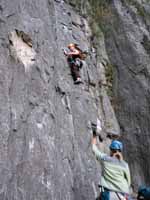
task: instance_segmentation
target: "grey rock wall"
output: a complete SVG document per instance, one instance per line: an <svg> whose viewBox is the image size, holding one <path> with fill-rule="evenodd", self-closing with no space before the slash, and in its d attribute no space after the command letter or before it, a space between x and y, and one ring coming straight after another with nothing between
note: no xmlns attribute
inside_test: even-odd
<svg viewBox="0 0 150 200"><path fill-rule="evenodd" d="M150 184L150 164L149 160L150 146L150 117L149 113L150 97L150 50L149 52L150 44L150 5L149 1L126 1L114 0L109 4L111 8L111 15L107 16L105 30L106 49L110 60L115 69L114 74L114 83L113 85L116 104L115 106L117 115L123 135L123 139L126 157L130 165L132 176L132 184L136 187L142 184Z"/></svg>
<svg viewBox="0 0 150 200"><path fill-rule="evenodd" d="M119 134L119 127L104 86L98 83L105 81L105 74L103 60L107 58L103 38L99 42L102 47L101 51L101 56L97 61L97 53L91 45L91 31L86 20L78 15L72 8L63 1L43 0L1 0L0 3L0 200L71 200L76 199L81 200L85 199L89 200L94 199L97 195L98 190L97 186L100 176L100 167L92 154L90 145L91 133L91 122L96 123L98 119L102 127L101 136L103 141L104 149L107 151L106 145L111 141L107 137L107 132L114 134ZM84 49L89 51L89 55L85 62L81 72L84 84L78 85L74 85L67 62L62 50L70 42L78 43Z"/></svg>

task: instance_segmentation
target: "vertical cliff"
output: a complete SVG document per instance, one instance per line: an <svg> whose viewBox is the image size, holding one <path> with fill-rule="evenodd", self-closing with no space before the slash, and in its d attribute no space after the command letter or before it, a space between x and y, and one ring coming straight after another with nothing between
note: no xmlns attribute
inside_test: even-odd
<svg viewBox="0 0 150 200"><path fill-rule="evenodd" d="M98 123L101 129L101 141L106 152L111 138L119 135L121 130L125 156L130 165L132 176L132 182L135 188L142 183L150 184L149 179L149 173L150 164L148 159L150 150L149 129L150 124L149 113L150 33L150 4L148 0L98 0L92 1L64 0L0 0L0 7L0 135L0 200L54 200L95 199L98 194L98 184L100 176L100 166L96 161L91 151L90 142L92 132L91 123ZM62 50L71 42L79 44L82 49L89 52L81 70L83 84L74 85L68 64ZM117 114L116 118L113 108Z"/></svg>
<svg viewBox="0 0 150 200"><path fill-rule="evenodd" d="M132 184L135 186L146 183L146 184L150 184L149 173L150 164L148 159L150 151L150 126L149 107L150 103L149 99L150 73L150 5L149 1L134 1L125 0L123 1L115 0L109 3L110 15L105 18L105 42L108 55L114 68L114 77L113 88L115 99L115 108L120 125L124 143L126 156L130 164L132 175Z"/></svg>
<svg viewBox="0 0 150 200"><path fill-rule="evenodd" d="M150 150L150 136L149 131L150 127L149 108L150 103L149 98L149 94L150 78L149 74L150 70L150 4L149 0L105 0L97 1L99 0L92 1L90 0L85 2L74 0L70 0L71 3L78 8L83 15L87 16L92 31L93 41L97 48L98 53L103 47L97 42L101 40L101 31L103 32L105 39L106 50L109 60L109 64L105 69L107 77L108 93L111 98L112 104L115 109L121 130L122 139L125 147L124 149L125 157L128 161L131 169L133 189L137 189L140 184L150 184L149 173L150 164L148 159Z"/></svg>
<svg viewBox="0 0 150 200"><path fill-rule="evenodd" d="M107 93L110 89L107 85L108 81L105 77L105 70L110 64L105 48L103 35L101 32L99 41L92 37L92 33L85 16L81 16L75 12L69 4L61 0L53 1L55 0L1 0L0 3L0 106L0 200L62 200L85 199L90 200L96 198L98 189L97 186L100 176L100 167L96 162L92 154L90 145L91 133L91 122L95 123L99 122L102 130L101 135L105 150L106 144L109 144L111 135L119 135L119 127ZM81 70L81 75L84 83L80 85L74 85L68 64L62 50L70 42L79 43L83 50L88 50L89 54ZM96 48L94 44L94 40L101 48Z"/></svg>

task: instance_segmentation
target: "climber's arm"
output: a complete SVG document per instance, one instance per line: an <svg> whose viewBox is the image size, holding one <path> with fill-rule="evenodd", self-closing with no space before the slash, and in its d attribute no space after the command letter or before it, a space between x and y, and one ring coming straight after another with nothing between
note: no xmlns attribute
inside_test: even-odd
<svg viewBox="0 0 150 200"><path fill-rule="evenodd" d="M75 51L72 51L66 54L67 55L69 56L74 55L79 55L81 53L77 50L73 50Z"/></svg>
<svg viewBox="0 0 150 200"><path fill-rule="evenodd" d="M96 144L97 144L96 137L96 135L93 135L92 142L92 150L98 160L102 160L106 155L105 153L101 152L98 148Z"/></svg>

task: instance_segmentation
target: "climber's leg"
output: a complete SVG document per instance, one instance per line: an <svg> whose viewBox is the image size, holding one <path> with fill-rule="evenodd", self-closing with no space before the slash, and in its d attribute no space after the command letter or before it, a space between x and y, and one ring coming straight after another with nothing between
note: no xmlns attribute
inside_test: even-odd
<svg viewBox="0 0 150 200"><path fill-rule="evenodd" d="M72 64L71 69L72 75L75 81L77 78L80 78L79 69L75 64Z"/></svg>
<svg viewBox="0 0 150 200"><path fill-rule="evenodd" d="M77 66L74 64L72 64L71 67L71 72L74 80L76 84L78 83L82 83L82 81L80 75L79 69L78 66Z"/></svg>

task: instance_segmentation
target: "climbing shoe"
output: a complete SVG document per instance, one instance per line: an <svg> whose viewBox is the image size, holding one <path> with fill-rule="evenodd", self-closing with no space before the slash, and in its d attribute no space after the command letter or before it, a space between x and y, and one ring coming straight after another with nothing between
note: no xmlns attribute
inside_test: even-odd
<svg viewBox="0 0 150 200"><path fill-rule="evenodd" d="M78 77L74 83L74 84L78 84L83 83L81 79L81 78Z"/></svg>

